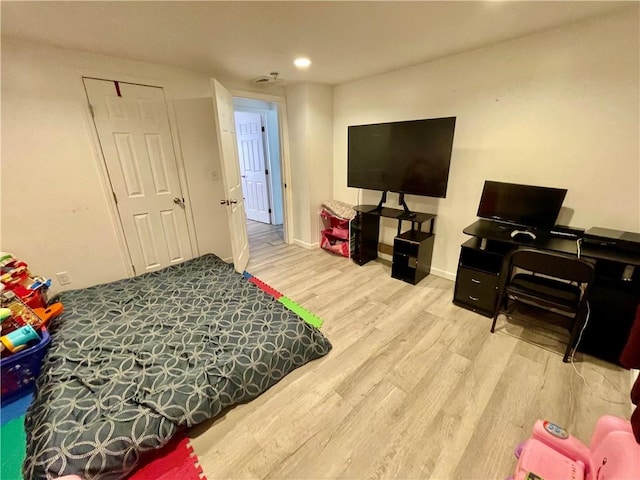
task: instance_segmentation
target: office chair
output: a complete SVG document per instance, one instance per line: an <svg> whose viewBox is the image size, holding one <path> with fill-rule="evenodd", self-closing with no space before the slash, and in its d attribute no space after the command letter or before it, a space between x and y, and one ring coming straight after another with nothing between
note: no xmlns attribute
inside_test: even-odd
<svg viewBox="0 0 640 480"><path fill-rule="evenodd" d="M520 302L562 315L569 319L567 327L570 333L570 338L562 361L567 362L571 352L576 346L580 332L587 320L587 294L594 277L594 265L576 257L553 252L548 252L526 248L512 250L505 258L502 267L498 297L490 331L494 333L497 318L500 313L508 314L510 304Z"/></svg>

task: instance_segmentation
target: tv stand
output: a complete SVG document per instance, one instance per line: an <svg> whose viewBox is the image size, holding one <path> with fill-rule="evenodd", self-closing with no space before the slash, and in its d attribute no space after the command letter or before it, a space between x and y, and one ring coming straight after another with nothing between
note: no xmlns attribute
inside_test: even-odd
<svg viewBox="0 0 640 480"><path fill-rule="evenodd" d="M383 211L381 210L385 207L382 206L387 202L387 191L383 191L381 197L381 198L378 204L374 210L375 211Z"/></svg>
<svg viewBox="0 0 640 480"><path fill-rule="evenodd" d="M354 208L357 214L351 225L351 259L361 266L378 257L380 220L381 217L397 220L397 232L391 252L393 258L391 276L412 284L416 284L430 273L431 262L434 240L433 228L436 215L397 209L382 207L382 202L377 207L370 205L359 205ZM402 228L402 221L411 221L411 228L403 233ZM422 223L428 223L428 231L422 231Z"/></svg>
<svg viewBox="0 0 640 480"><path fill-rule="evenodd" d="M414 218L418 215L416 213L411 211L408 207L404 199L404 193L399 193L399 205L403 207L404 209L404 218L410 219Z"/></svg>
<svg viewBox="0 0 640 480"><path fill-rule="evenodd" d="M417 217L416 213L411 211L405 201L404 197L404 193L399 192L399 196L398 205L403 207L403 219L411 219ZM385 207L382 206L387 202L387 195L388 191L383 191L379 202L377 206L372 210L369 213L381 212ZM396 218L395 216L391 218Z"/></svg>

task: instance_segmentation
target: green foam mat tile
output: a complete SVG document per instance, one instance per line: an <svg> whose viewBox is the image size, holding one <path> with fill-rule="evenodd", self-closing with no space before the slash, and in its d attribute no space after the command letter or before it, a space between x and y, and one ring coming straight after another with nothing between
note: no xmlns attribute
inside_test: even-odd
<svg viewBox="0 0 640 480"><path fill-rule="evenodd" d="M26 456L26 434L24 428L24 416L21 416L3 425L0 430L0 477L4 480L22 480L23 478L21 470L23 462Z"/></svg>
<svg viewBox="0 0 640 480"><path fill-rule="evenodd" d="M301 317L305 321L314 327L319 328L322 326L323 322L320 318L313 314L287 297L283 296L277 300L281 303L286 307Z"/></svg>

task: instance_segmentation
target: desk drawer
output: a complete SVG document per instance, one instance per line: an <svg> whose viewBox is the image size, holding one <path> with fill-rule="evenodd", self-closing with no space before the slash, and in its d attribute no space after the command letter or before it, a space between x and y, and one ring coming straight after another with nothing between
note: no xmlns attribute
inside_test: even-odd
<svg viewBox="0 0 640 480"><path fill-rule="evenodd" d="M487 312L493 312L497 295L498 280L498 276L471 269L460 267L457 274L454 298L458 302L468 305L473 308Z"/></svg>

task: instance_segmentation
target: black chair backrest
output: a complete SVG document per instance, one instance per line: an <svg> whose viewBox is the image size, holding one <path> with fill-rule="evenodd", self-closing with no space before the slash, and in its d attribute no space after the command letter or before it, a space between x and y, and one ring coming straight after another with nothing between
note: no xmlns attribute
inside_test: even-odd
<svg viewBox="0 0 640 480"><path fill-rule="evenodd" d="M550 252L525 248L520 248L510 252L504 264L508 267L507 275L512 271L513 267L518 267L533 272L573 282L590 284L594 276L594 268L593 264L579 258L554 252Z"/></svg>

